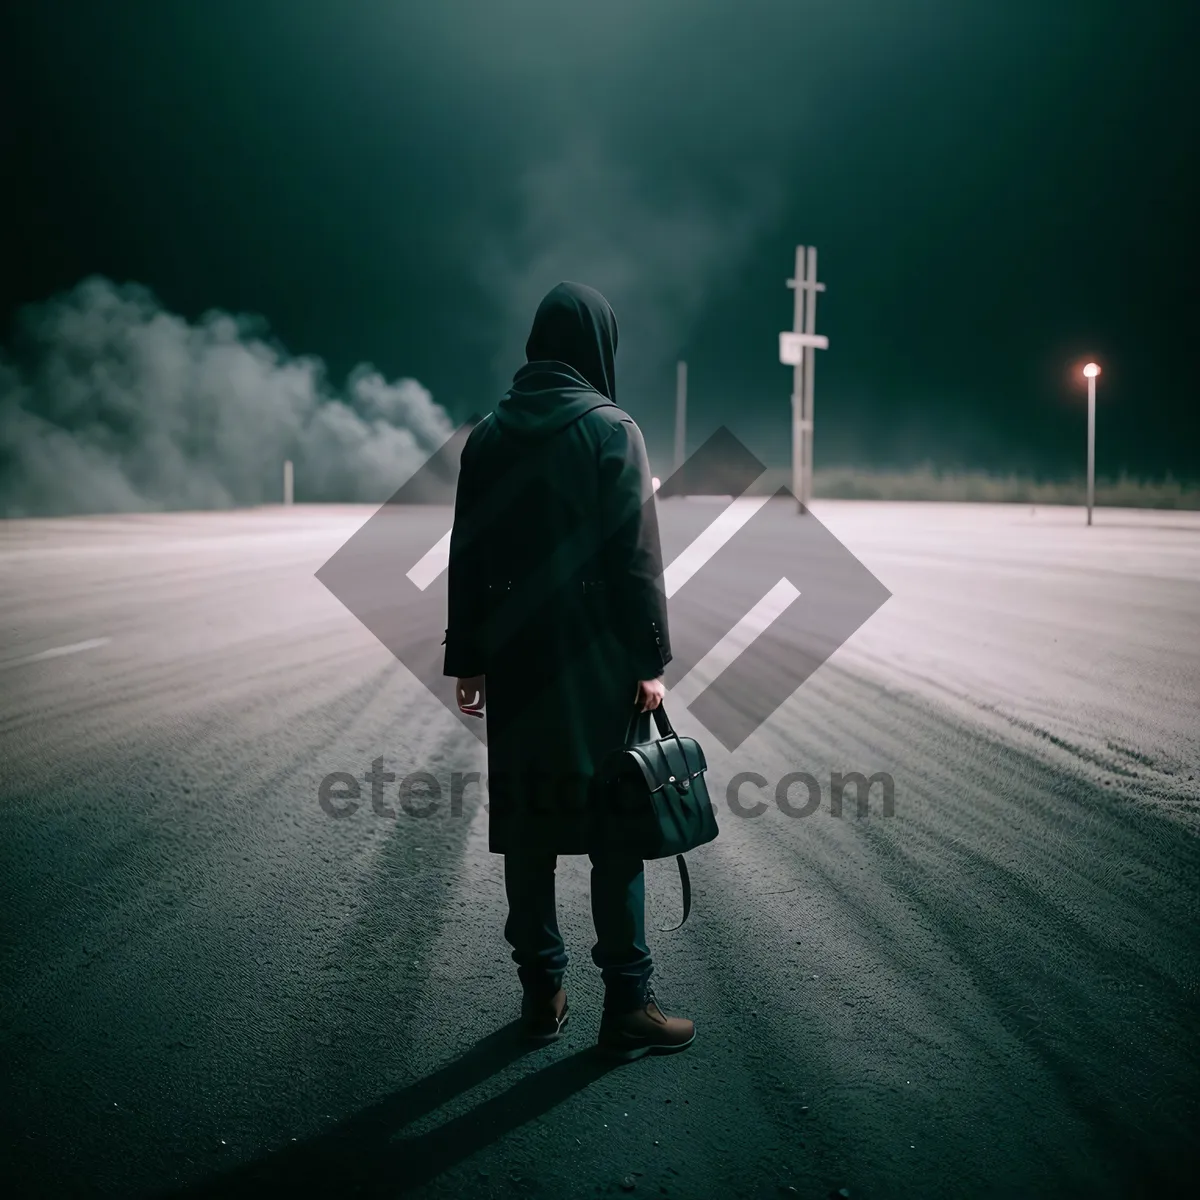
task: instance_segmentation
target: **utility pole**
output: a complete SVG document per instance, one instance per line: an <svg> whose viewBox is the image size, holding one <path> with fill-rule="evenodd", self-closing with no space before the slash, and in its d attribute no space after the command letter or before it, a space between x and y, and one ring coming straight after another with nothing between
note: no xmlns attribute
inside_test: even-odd
<svg viewBox="0 0 1200 1200"><path fill-rule="evenodd" d="M817 282L817 252L815 247L797 246L794 275L786 284L794 290L793 332L780 334L780 361L794 366L792 397L792 489L799 511L803 511L812 498L813 384L815 348L828 348L828 338L815 333L816 293L825 290L825 284Z"/></svg>
<svg viewBox="0 0 1200 1200"><path fill-rule="evenodd" d="M805 340L804 349L804 459L803 464L804 492L801 498L806 506L811 502L813 487L814 393L814 370L815 348L811 340ZM807 268L805 278L805 323L803 333L810 339L815 335L816 292L824 285L817 285L817 249L811 246L807 250Z"/></svg>
<svg viewBox="0 0 1200 1200"><path fill-rule="evenodd" d="M284 464L283 485L283 504L292 506L294 497L293 486L294 477L293 466L292 460L285 460Z"/></svg>
<svg viewBox="0 0 1200 1200"><path fill-rule="evenodd" d="M686 434L687 363L680 360L677 364L677 378L675 424L674 468L677 472L683 465L685 454Z"/></svg>
<svg viewBox="0 0 1200 1200"><path fill-rule="evenodd" d="M803 406L804 357L802 347L794 360L792 397L792 490L800 509L804 507L804 444L807 431ZM788 286L794 289L794 308L793 331L798 334L803 331L803 318L804 296L802 279L805 271L805 248L797 246L794 277L788 281Z"/></svg>

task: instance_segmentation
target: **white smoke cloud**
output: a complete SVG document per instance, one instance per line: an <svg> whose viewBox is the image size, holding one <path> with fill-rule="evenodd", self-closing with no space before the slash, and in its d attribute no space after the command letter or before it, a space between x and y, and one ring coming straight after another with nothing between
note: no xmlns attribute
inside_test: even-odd
<svg viewBox="0 0 1200 1200"><path fill-rule="evenodd" d="M70 513L219 508L281 501L283 460L294 461L297 501L383 502L453 433L453 422L425 388L411 378L390 382L368 364L355 367L340 390L329 385L321 359L292 356L271 340L262 319L212 311L193 324L164 310L149 289L92 276L67 293L19 312L15 350L0 356L0 515L8 517Z"/></svg>

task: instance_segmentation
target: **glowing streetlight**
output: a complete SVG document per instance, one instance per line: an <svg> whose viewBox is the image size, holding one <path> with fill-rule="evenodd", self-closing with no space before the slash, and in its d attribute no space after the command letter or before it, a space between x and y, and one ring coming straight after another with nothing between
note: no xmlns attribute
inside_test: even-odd
<svg viewBox="0 0 1200 1200"><path fill-rule="evenodd" d="M1089 362L1083 368L1083 375L1087 378L1088 384L1087 464L1087 525L1092 525L1094 497L1094 463L1096 379L1102 371L1096 362Z"/></svg>

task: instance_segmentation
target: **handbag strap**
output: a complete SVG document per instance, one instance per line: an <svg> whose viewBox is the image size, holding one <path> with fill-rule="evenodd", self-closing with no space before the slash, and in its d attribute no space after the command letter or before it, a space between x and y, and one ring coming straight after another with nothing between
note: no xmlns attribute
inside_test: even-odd
<svg viewBox="0 0 1200 1200"><path fill-rule="evenodd" d="M675 736L675 732L665 711L665 706L661 703L653 710L646 712L637 707L636 703L628 721L624 742L625 747L650 742L650 721L652 717L661 737Z"/></svg>
<svg viewBox="0 0 1200 1200"><path fill-rule="evenodd" d="M660 928L660 932L672 932L681 928L688 918L691 906L691 889L689 872L683 854L676 854L676 860L681 881L683 914L680 923L673 927Z"/></svg>
<svg viewBox="0 0 1200 1200"><path fill-rule="evenodd" d="M653 710L646 712L635 707L628 724L625 737L625 746L643 744L650 741L649 718L653 717L660 736L664 738L678 735L673 728L665 711L665 706L661 703ZM683 854L676 854L676 861L679 873L682 893L682 918L676 926L660 928L660 932L672 932L680 929L687 920L691 910L691 887L689 871Z"/></svg>

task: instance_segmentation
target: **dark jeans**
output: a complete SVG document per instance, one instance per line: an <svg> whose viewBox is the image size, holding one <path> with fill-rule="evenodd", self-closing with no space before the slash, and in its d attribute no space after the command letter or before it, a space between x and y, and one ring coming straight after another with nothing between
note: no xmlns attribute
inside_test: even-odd
<svg viewBox="0 0 1200 1200"><path fill-rule="evenodd" d="M593 962L600 968L605 987L604 1010L624 1012L639 1007L644 997L644 987L652 972L652 960L645 938L645 878L643 861L618 855L592 853L591 858L591 907L597 939L592 951ZM555 897L556 855L529 851L505 855L505 885L510 910L504 930L523 986L536 993L553 993L560 986L569 958L558 926Z"/></svg>

